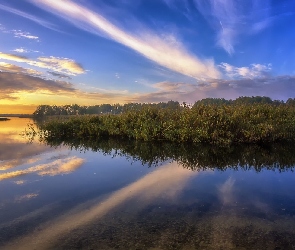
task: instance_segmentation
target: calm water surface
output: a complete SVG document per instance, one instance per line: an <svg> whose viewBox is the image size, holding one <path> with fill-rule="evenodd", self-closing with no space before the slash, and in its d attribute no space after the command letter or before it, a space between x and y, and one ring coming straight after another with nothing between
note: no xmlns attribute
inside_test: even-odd
<svg viewBox="0 0 295 250"><path fill-rule="evenodd" d="M295 147L283 145L264 148L256 147L221 149L178 145L125 142L69 142L63 143L51 141L47 143L39 142L37 138L31 142L28 138L21 135L28 123L33 123L28 119L13 118L10 121L0 121L0 249L7 249L295 249L295 175L292 170L295 163Z"/></svg>

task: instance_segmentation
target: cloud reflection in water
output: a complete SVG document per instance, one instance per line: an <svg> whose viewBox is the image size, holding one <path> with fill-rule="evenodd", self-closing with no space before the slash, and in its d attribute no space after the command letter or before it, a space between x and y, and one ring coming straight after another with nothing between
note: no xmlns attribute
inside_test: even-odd
<svg viewBox="0 0 295 250"><path fill-rule="evenodd" d="M48 247L52 243L61 235L64 235L74 229L87 225L111 212L116 208L126 202L134 198L140 198L141 206L150 204L149 203L153 200L160 197L172 198L180 192L181 192L189 179L199 173L190 171L178 166L177 163L173 163L161 167L125 187L113 193L107 198L90 207L88 202L79 206L79 208L71 211L67 214L58 218L53 222L42 229L19 240L6 247L6 249L24 249L24 245L28 249L39 249Z"/></svg>
<svg viewBox="0 0 295 250"><path fill-rule="evenodd" d="M0 181L7 179L18 177L24 175L31 174L35 173L41 176L48 175L53 176L63 174L68 174L78 169L85 161L84 159L73 156L74 157L69 157L65 159L59 159L47 164L42 164L22 170L19 170L11 172L0 174Z"/></svg>

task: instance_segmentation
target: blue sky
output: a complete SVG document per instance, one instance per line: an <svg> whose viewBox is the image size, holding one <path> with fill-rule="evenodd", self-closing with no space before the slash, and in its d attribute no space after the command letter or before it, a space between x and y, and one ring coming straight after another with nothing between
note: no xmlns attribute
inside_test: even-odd
<svg viewBox="0 0 295 250"><path fill-rule="evenodd" d="M76 103L86 105L105 103L154 102L174 100L191 103L197 100L208 97L217 97L231 99L241 96L263 95L282 100L295 96L295 0L151 0L101 0L97 1L91 0L11 0L0 2L0 103L2 109L15 107L32 108L40 104L67 104Z"/></svg>

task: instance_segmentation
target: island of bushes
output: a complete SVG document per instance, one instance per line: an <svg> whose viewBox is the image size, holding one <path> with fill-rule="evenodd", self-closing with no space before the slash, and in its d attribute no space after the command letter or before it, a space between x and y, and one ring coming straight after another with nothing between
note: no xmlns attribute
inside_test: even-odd
<svg viewBox="0 0 295 250"><path fill-rule="evenodd" d="M110 138L131 139L147 141L163 141L205 143L226 145L244 143L267 143L281 141L295 141L295 99L289 99L285 102L257 96L258 97L240 97L234 100L228 100L216 98L209 98L198 101L193 105L182 104L171 101L166 103L150 104L141 104L137 103L121 105L114 105L106 104L86 107L77 105L57 106L42 105L34 112L34 116L38 118L48 117L40 125L40 132L43 137L63 139L72 138Z"/></svg>

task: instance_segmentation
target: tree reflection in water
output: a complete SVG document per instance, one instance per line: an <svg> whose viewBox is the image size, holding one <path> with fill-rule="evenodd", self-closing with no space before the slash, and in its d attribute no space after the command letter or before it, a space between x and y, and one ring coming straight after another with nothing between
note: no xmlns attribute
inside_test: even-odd
<svg viewBox="0 0 295 250"><path fill-rule="evenodd" d="M223 171L229 169L240 170L249 170L253 169L258 172L264 169L271 170L284 171L289 170L293 171L295 163L295 145L290 143L279 144L279 143L267 145L239 145L228 147L220 147L212 145L196 144L182 144L166 142L158 142L156 143L131 140L93 140L89 139L83 140L68 140L48 139L42 139L47 144L53 147L57 147L61 145L66 146L73 150L86 151L91 150L95 152L101 152L107 155L125 157L131 161L141 161L143 165L153 166L157 166L167 161L175 161L180 165L193 171L212 170L216 170Z"/></svg>

